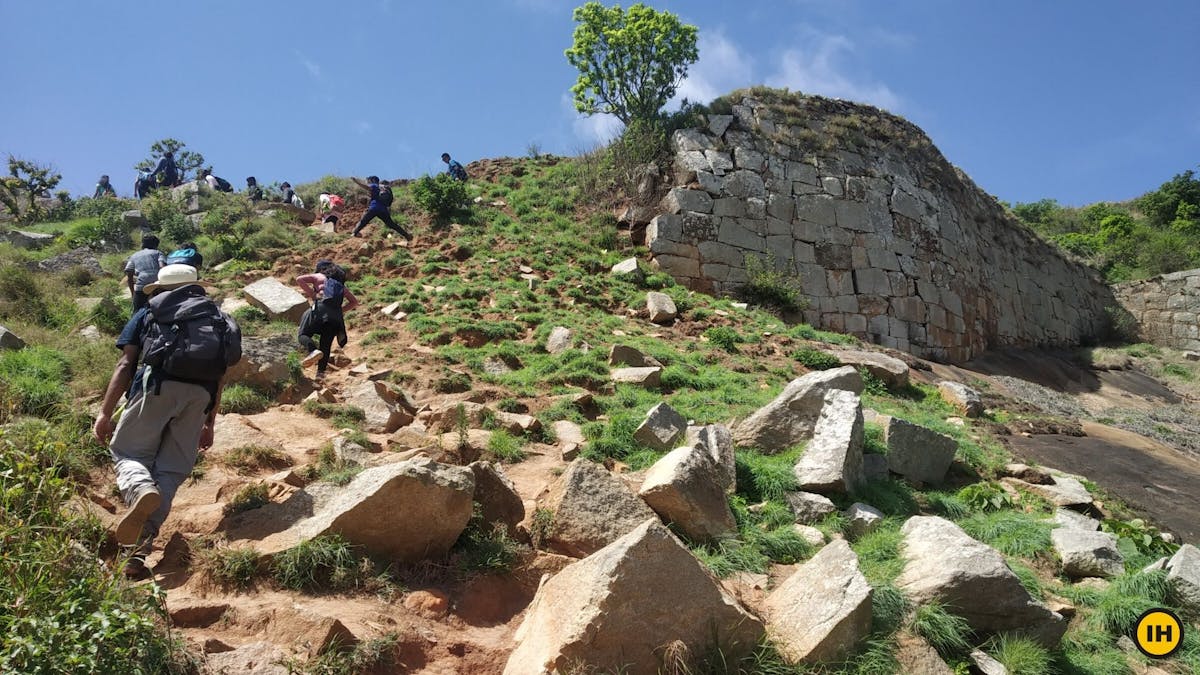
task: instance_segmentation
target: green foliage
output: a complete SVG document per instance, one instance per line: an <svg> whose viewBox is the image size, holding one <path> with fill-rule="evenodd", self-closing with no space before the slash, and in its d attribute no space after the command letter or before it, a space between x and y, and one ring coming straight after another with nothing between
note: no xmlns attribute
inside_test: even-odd
<svg viewBox="0 0 1200 675"><path fill-rule="evenodd" d="M904 593L891 583L885 583L874 586L871 600L872 612L872 630L878 633L892 634L900 627L909 609L909 603Z"/></svg>
<svg viewBox="0 0 1200 675"><path fill-rule="evenodd" d="M0 177L0 201L18 222L28 224L44 219L45 213L36 201L38 197L49 194L63 178L50 166L8 155L9 176ZM21 204L22 198L25 203Z"/></svg>
<svg viewBox="0 0 1200 675"><path fill-rule="evenodd" d="M55 412L66 402L67 390L66 383L67 363L61 352L42 346L33 346L18 350L5 350L0 353L0 418L9 413L48 416Z"/></svg>
<svg viewBox="0 0 1200 675"><path fill-rule="evenodd" d="M715 326L705 330L704 335L710 342L724 350L731 353L737 353L738 349L737 344L745 341L743 337L733 328L726 326Z"/></svg>
<svg viewBox="0 0 1200 675"><path fill-rule="evenodd" d="M970 627L966 620L949 612L946 607L936 601L919 606L914 612L910 620L910 627L914 633L921 636L943 656L957 655L962 654L970 649L969 641Z"/></svg>
<svg viewBox="0 0 1200 675"><path fill-rule="evenodd" d="M507 463L515 463L524 460L526 456L522 440L502 430L498 430L491 433L487 445L487 450L499 461Z"/></svg>
<svg viewBox="0 0 1200 675"><path fill-rule="evenodd" d="M266 506L270 501L268 484L260 482L244 486L224 505L224 514L231 515Z"/></svg>
<svg viewBox="0 0 1200 675"><path fill-rule="evenodd" d="M697 60L697 27L680 23L678 16L665 11L660 12L639 3L623 11L619 5L608 8L594 1L574 9L573 18L577 23L573 36L573 45L565 53L569 63L581 72L572 90L576 110L585 114L612 114L628 126L635 121L651 121L667 101L673 96L689 65Z"/></svg>
<svg viewBox="0 0 1200 675"><path fill-rule="evenodd" d="M240 383L234 383L224 388L222 392L220 412L225 413L252 414L263 412L269 407L271 401L266 395L251 386Z"/></svg>
<svg viewBox="0 0 1200 675"><path fill-rule="evenodd" d="M143 216L147 218L152 230L161 232L166 241L176 245L192 240L199 234L199 230L185 215L183 203L174 197L171 191L165 189L156 191L142 200L140 206Z"/></svg>
<svg viewBox="0 0 1200 675"><path fill-rule="evenodd" d="M1004 633L992 640L989 651L991 656L1004 665L1008 673L1019 673L1023 675L1048 675L1054 672L1051 656L1047 649L1028 637Z"/></svg>
<svg viewBox="0 0 1200 675"><path fill-rule="evenodd" d="M135 673L144 674L185 672L187 664L183 647L173 641L166 627L159 586L130 586L108 566L96 563L105 534L101 524L66 506L79 488L67 472L49 471L45 468L67 465L74 450L47 432L16 437L10 427L0 429L0 538L6 551L0 560L0 673Z"/></svg>
<svg viewBox="0 0 1200 675"><path fill-rule="evenodd" d="M360 465L346 462L337 458L331 443L327 443L318 450L317 461L301 468L300 473L307 480L320 480L337 485L346 485L363 469Z"/></svg>
<svg viewBox="0 0 1200 675"><path fill-rule="evenodd" d="M1135 518L1128 521L1116 519L1105 519L1101 525L1102 530L1116 535L1120 538L1130 541L1140 554L1148 556L1172 556L1179 546L1164 541L1158 529L1148 524L1142 518Z"/></svg>
<svg viewBox="0 0 1200 675"><path fill-rule="evenodd" d="M1012 497L996 482L981 482L965 486L954 495L955 500L965 506L968 510L977 512L996 511L1012 507Z"/></svg>
<svg viewBox="0 0 1200 675"><path fill-rule="evenodd" d="M1014 510L1002 510L973 514L958 523L967 534L995 548L1006 555L1029 557L1051 549L1050 532L1054 524L1036 515Z"/></svg>
<svg viewBox="0 0 1200 675"><path fill-rule="evenodd" d="M200 569L214 582L222 586L243 589L251 586L258 571L259 553L251 547L232 547L222 543L193 547L193 553L199 564Z"/></svg>
<svg viewBox="0 0 1200 675"><path fill-rule="evenodd" d="M769 309L786 313L793 313L804 309L808 302L803 298L799 277L780 270L773 254L769 254L763 258L749 254L745 258L745 270L748 281L740 288L740 294L746 301L762 305Z"/></svg>
<svg viewBox="0 0 1200 675"><path fill-rule="evenodd" d="M222 454L220 459L223 464L241 473L252 473L260 470L283 468L292 464L292 459L276 447L253 444L235 447Z"/></svg>
<svg viewBox="0 0 1200 675"><path fill-rule="evenodd" d="M735 454L735 467L737 492L751 502L782 499L786 492L796 490L798 486L793 469L800 452L796 450L775 455L764 455L752 450L738 450Z"/></svg>
<svg viewBox="0 0 1200 675"><path fill-rule="evenodd" d="M50 308L33 273L22 265L8 264L0 266L0 318L15 319L35 324L46 325L50 318Z"/></svg>
<svg viewBox="0 0 1200 675"><path fill-rule="evenodd" d="M854 494L855 498L864 503L870 504L885 514L891 516L907 516L917 514L919 507L915 499L913 489L905 482L889 478L874 480L862 486Z"/></svg>
<svg viewBox="0 0 1200 675"><path fill-rule="evenodd" d="M442 173L435 176L423 175L414 182L411 188L413 200L419 207L438 219L446 219L462 208L467 201L466 183L457 180L446 174Z"/></svg>
<svg viewBox="0 0 1200 675"><path fill-rule="evenodd" d="M825 370L835 368L841 365L840 359L835 355L825 351L809 348L802 348L792 353L792 358L800 363L810 370Z"/></svg>
<svg viewBox="0 0 1200 675"><path fill-rule="evenodd" d="M275 556L270 569L274 578L282 587L294 590L313 592L342 590L355 586L359 581L360 562L351 545L338 534L322 536L306 541Z"/></svg>
<svg viewBox="0 0 1200 675"><path fill-rule="evenodd" d="M68 224L64 235L67 245L73 248L84 246L94 247L113 246L125 247L133 243L123 219L123 213L134 207L134 201L109 198L95 199L85 198L77 202L74 212L79 219Z"/></svg>
<svg viewBox="0 0 1200 675"><path fill-rule="evenodd" d="M360 407L346 404L322 403L315 401L306 401L303 406L306 411L318 417L331 419L334 425L340 428L358 428L366 419L365 411Z"/></svg>
<svg viewBox="0 0 1200 675"><path fill-rule="evenodd" d="M860 566L864 575L874 588L891 584L904 568L904 562L900 557L900 544L903 538L900 529L900 521L890 517L884 520L877 529L864 535L853 542L852 547L859 558Z"/></svg>
<svg viewBox="0 0 1200 675"><path fill-rule="evenodd" d="M480 505L476 502L473 506L473 514L467 526L455 544L452 552L460 569L467 572L493 572L506 573L511 572L522 556L528 552L528 548L511 538L504 523L500 522L490 523L484 520Z"/></svg>
<svg viewBox="0 0 1200 675"><path fill-rule="evenodd" d="M185 182L189 179L189 174L202 166L205 161L202 154L186 149L186 143L173 138L165 138L154 142L150 148L150 156L134 166L134 170L152 170L157 164L160 157L168 151L173 153L180 181Z"/></svg>

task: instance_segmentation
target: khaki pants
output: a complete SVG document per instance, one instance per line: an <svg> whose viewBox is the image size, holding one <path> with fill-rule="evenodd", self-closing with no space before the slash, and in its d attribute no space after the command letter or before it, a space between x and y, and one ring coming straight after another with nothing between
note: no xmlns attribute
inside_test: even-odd
<svg viewBox="0 0 1200 675"><path fill-rule="evenodd" d="M169 512L177 489L189 476L197 459L199 439L206 417L210 396L203 386L166 380L157 394L152 389L128 404L117 425L109 448L115 466L117 483L126 505L131 505L136 496L149 487L156 487L162 498L161 506L146 520L139 543L144 550L148 550Z"/></svg>

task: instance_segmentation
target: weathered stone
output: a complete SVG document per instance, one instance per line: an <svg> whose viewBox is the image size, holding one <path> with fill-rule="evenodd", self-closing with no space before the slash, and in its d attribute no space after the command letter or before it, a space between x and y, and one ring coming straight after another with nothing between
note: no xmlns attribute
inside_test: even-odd
<svg viewBox="0 0 1200 675"><path fill-rule="evenodd" d="M1168 577L1173 599L1182 607L1192 612L1200 612L1200 549L1190 544L1184 544L1176 552L1167 563Z"/></svg>
<svg viewBox="0 0 1200 675"><path fill-rule="evenodd" d="M708 542L736 534L736 523L726 500L725 478L716 463L705 449L687 446L675 449L657 461L646 473L639 495L664 521L677 527L692 541Z"/></svg>
<svg viewBox="0 0 1200 675"><path fill-rule="evenodd" d="M1079 480L1068 476L1058 475L1051 475L1053 483L1049 484L1034 484L1010 478L1001 479L1005 482L1012 482L1041 496L1057 506L1069 507L1090 505L1093 500L1086 488Z"/></svg>
<svg viewBox="0 0 1200 675"><path fill-rule="evenodd" d="M497 411L493 413L493 421L497 426L513 435L518 436L538 431L543 427L540 421L536 416L520 413L512 413L504 411Z"/></svg>
<svg viewBox="0 0 1200 675"><path fill-rule="evenodd" d="M984 652L978 649L973 649L967 656L976 669L983 675L1009 675L1008 669L1001 663Z"/></svg>
<svg viewBox="0 0 1200 675"><path fill-rule="evenodd" d="M579 667L604 671L622 669L632 673L655 673L662 666L661 648L677 640L694 653L700 653L715 641L723 646L725 658L735 660L752 651L763 636L763 625L723 590L713 575L654 517L597 552L566 567L541 586L515 636L516 644L504 671L505 675L524 675L528 673L560 672Z"/></svg>
<svg viewBox="0 0 1200 675"><path fill-rule="evenodd" d="M662 205L665 212L675 214L686 212L695 212L708 213L712 211L713 201L710 195L704 191L679 188L672 188L665 197Z"/></svg>
<svg viewBox="0 0 1200 675"><path fill-rule="evenodd" d="M698 130L692 129L681 129L675 131L672 137L672 141L676 149L680 151L701 151L713 148L713 142L704 134Z"/></svg>
<svg viewBox="0 0 1200 675"><path fill-rule="evenodd" d="M230 605L226 602L199 600L193 600L180 603L171 603L169 614L172 623L175 627L186 628L194 628L205 627L219 620L229 609Z"/></svg>
<svg viewBox="0 0 1200 675"><path fill-rule="evenodd" d="M720 424L710 424L702 427L688 426L686 437L687 444L704 449L716 463L723 477L722 482L724 489L731 494L736 488L736 465L732 434L727 426Z"/></svg>
<svg viewBox="0 0 1200 675"><path fill-rule="evenodd" d="M271 277L266 277L248 285L243 289L243 293L250 304L264 311L271 320L285 320L298 324L309 303L303 295L294 289Z"/></svg>
<svg viewBox="0 0 1200 675"><path fill-rule="evenodd" d="M21 338L4 326L0 326L0 350L18 350L25 348L25 343Z"/></svg>
<svg viewBox="0 0 1200 675"><path fill-rule="evenodd" d="M863 468L864 480L869 483L875 481L885 480L889 477L888 460L887 456L873 453L868 453L864 452L863 459Z"/></svg>
<svg viewBox="0 0 1200 675"><path fill-rule="evenodd" d="M611 378L616 383L621 383L636 384L648 388L656 388L661 384L662 367L646 367L632 368L619 368L611 371Z"/></svg>
<svg viewBox="0 0 1200 675"><path fill-rule="evenodd" d="M860 374L852 367L840 368L809 373L790 382L774 400L751 415L734 429L734 443L741 447L753 447L767 453L778 453L811 438L813 427L823 408L825 393L837 389L861 393L863 385Z"/></svg>
<svg viewBox="0 0 1200 675"><path fill-rule="evenodd" d="M857 539L877 529L885 517L883 513L874 507L857 501L845 511L846 523L845 533L852 539Z"/></svg>
<svg viewBox="0 0 1200 675"><path fill-rule="evenodd" d="M632 367L659 367L662 365L658 361L646 355L637 349L626 345L615 344L610 347L608 362L611 365L622 365Z"/></svg>
<svg viewBox="0 0 1200 675"><path fill-rule="evenodd" d="M940 381L937 386L942 398L964 416L970 418L977 418L983 414L984 408L981 397L977 391L961 383L950 381Z"/></svg>
<svg viewBox="0 0 1200 675"><path fill-rule="evenodd" d="M242 335L242 358L227 370L225 376L225 384L242 383L266 391L274 390L282 382L289 381L291 374L287 359L296 347L294 336L256 336Z"/></svg>
<svg viewBox="0 0 1200 675"><path fill-rule="evenodd" d="M571 461L576 458L587 441L579 424L566 420L559 420L552 423L553 432L558 441L561 456L564 461Z"/></svg>
<svg viewBox="0 0 1200 675"><path fill-rule="evenodd" d="M41 249L53 243L57 236L53 234L16 230L4 232L0 232L0 241L4 241L19 249L29 249L36 250Z"/></svg>
<svg viewBox="0 0 1200 675"><path fill-rule="evenodd" d="M807 492L786 492L784 497L795 517L795 522L801 524L811 524L819 522L829 515L838 510L831 500L823 495Z"/></svg>
<svg viewBox="0 0 1200 675"><path fill-rule="evenodd" d="M889 417L884 427L884 439L888 447L887 460L888 469L892 472L922 483L939 484L943 481L957 451L957 441L950 437L896 417Z"/></svg>
<svg viewBox="0 0 1200 675"><path fill-rule="evenodd" d="M783 657L791 663L817 663L837 660L849 654L870 631L872 589L859 569L858 558L845 540L833 540L781 584L767 599L768 631Z"/></svg>
<svg viewBox="0 0 1200 675"><path fill-rule="evenodd" d="M835 354L844 365L864 368L872 375L883 381L888 388L894 390L900 390L908 386L909 380L909 367L901 360L878 352L856 351L840 351Z"/></svg>
<svg viewBox="0 0 1200 675"><path fill-rule="evenodd" d="M906 632L901 632L896 638L896 661L899 667L897 672L903 675L954 675L954 671L943 661L937 651L924 639L916 635Z"/></svg>
<svg viewBox="0 0 1200 675"><path fill-rule="evenodd" d="M611 274L618 277L627 279L632 283L640 283L644 275L638 264L637 258L628 258L612 266L611 270Z"/></svg>
<svg viewBox="0 0 1200 675"><path fill-rule="evenodd" d="M1099 530L1101 525L1099 521L1078 512L1063 508L1057 508L1054 517L1054 522L1063 528L1081 530L1094 532Z"/></svg>
<svg viewBox="0 0 1200 675"><path fill-rule="evenodd" d="M863 422L859 395L851 391L833 389L826 394L820 416L814 426L812 439L794 468L798 486L803 490L821 493L841 493L853 491L864 484L862 452L863 438Z"/></svg>
<svg viewBox="0 0 1200 675"><path fill-rule="evenodd" d="M207 653L206 658L208 668L217 673L245 673L249 675L287 675L294 671L283 665L292 657L289 653L273 643L264 640L245 644L230 650Z"/></svg>
<svg viewBox="0 0 1200 675"><path fill-rule="evenodd" d="M122 217L123 223L127 229L131 229L136 228L146 230L150 228L150 223L140 210L135 209L123 212Z"/></svg>
<svg viewBox="0 0 1200 675"><path fill-rule="evenodd" d="M509 536L516 536L518 524L524 519L525 513L523 502L514 485L497 462L476 461L469 465L474 477L475 488L473 494L473 500L480 505L484 523L501 523L507 528Z"/></svg>
<svg viewBox="0 0 1200 675"><path fill-rule="evenodd" d="M571 347L573 340L573 332L568 328L561 326L556 326L551 331L546 341L545 350L551 354L559 354Z"/></svg>
<svg viewBox="0 0 1200 675"><path fill-rule="evenodd" d="M1124 573L1123 558L1118 550L1116 537L1108 533L1069 528L1057 528L1051 531L1052 544L1062 561L1063 572L1072 578L1085 577L1098 577L1107 578L1117 576Z"/></svg>
<svg viewBox="0 0 1200 675"><path fill-rule="evenodd" d="M655 517L653 511L631 491L621 478L610 473L601 465L582 458L573 461L556 483L552 486L543 506L552 512L552 522L547 533L547 542L562 552L577 557L587 556L615 541L635 528L649 518Z"/></svg>
<svg viewBox="0 0 1200 675"><path fill-rule="evenodd" d="M678 313L674 302L671 297L663 293L652 291L647 293L646 304L650 320L655 323L662 324L668 324L674 321Z"/></svg>
<svg viewBox="0 0 1200 675"><path fill-rule="evenodd" d="M719 137L725 133L733 119L733 115L716 115L715 114L707 116L709 132L715 136Z"/></svg>
<svg viewBox="0 0 1200 675"><path fill-rule="evenodd" d="M367 381L358 386L347 395L346 403L362 408L366 415L364 430L373 433L391 433L414 420L414 416L390 395L384 382L373 382Z"/></svg>
<svg viewBox="0 0 1200 675"><path fill-rule="evenodd" d="M666 403L658 403L648 411L646 417L636 430L633 436L634 440L653 449L663 451L671 449L687 430L687 421L677 412Z"/></svg>
<svg viewBox="0 0 1200 675"><path fill-rule="evenodd" d="M1011 631L1026 634L1049 648L1057 645L1068 625L1063 617L1032 599L998 551L973 539L952 522L934 516L913 516L901 528L904 537L902 549L905 567L895 584L919 605L936 600L969 623L973 630L986 633Z"/></svg>

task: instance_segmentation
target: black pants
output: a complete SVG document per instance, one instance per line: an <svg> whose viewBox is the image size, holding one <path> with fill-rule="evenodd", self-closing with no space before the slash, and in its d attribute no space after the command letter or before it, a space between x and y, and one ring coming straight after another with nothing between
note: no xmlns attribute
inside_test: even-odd
<svg viewBox="0 0 1200 675"><path fill-rule="evenodd" d="M332 320L318 311L315 317L310 321L302 325L298 334L298 341L307 352L318 350L322 353L322 357L318 364L318 373L325 372L329 363L332 344L336 338L341 347L345 347L347 340L344 318L339 317ZM314 335L319 336L319 341L313 339Z"/></svg>
<svg viewBox="0 0 1200 675"><path fill-rule="evenodd" d="M134 290L132 298L133 311L135 312L142 307L146 306L148 303L148 296L141 290Z"/></svg>
<svg viewBox="0 0 1200 675"><path fill-rule="evenodd" d="M336 331L328 327L322 327L319 336L319 343L313 340L313 335L299 334L299 343L309 352L319 349L322 353L322 357L318 363L318 373L325 372L329 363L332 344L336 336Z"/></svg>
<svg viewBox="0 0 1200 675"><path fill-rule="evenodd" d="M369 209L365 212L353 231L356 236L369 222L375 218L379 218L386 226L398 233L406 239L411 240L411 235L394 221L391 216L390 211L386 207L378 206Z"/></svg>

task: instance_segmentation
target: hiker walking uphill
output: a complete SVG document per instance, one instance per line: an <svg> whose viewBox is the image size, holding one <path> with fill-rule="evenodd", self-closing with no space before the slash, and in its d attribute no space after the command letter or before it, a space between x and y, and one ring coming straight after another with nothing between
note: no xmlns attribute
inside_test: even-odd
<svg viewBox="0 0 1200 675"><path fill-rule="evenodd" d="M206 169L202 171L201 176L212 190L222 192L229 193L233 193L233 187L231 183L225 179L214 175L211 170Z"/></svg>
<svg viewBox="0 0 1200 675"><path fill-rule="evenodd" d="M142 239L142 249L131 256L127 261L124 269L134 311L144 307L149 300L143 288L157 279L160 269L167 264L164 255L158 250L159 240L157 236L147 233Z"/></svg>
<svg viewBox="0 0 1200 675"><path fill-rule="evenodd" d="M115 190L111 184L108 175L102 175L97 184L93 196L94 199L99 199L106 196L111 197L117 197Z"/></svg>
<svg viewBox="0 0 1200 675"><path fill-rule="evenodd" d="M95 438L110 450L121 495L129 509L116 525L115 539L132 554L125 568L126 575L138 579L146 576L145 558L169 512L178 487L189 477L201 449L210 448L226 369L241 359L241 336L237 323L209 299L194 267L177 264L162 268L157 281L144 287L150 298L148 305L133 314L115 344L122 351L108 385L93 431ZM118 421L113 418L122 393L126 402Z"/></svg>
<svg viewBox="0 0 1200 675"><path fill-rule="evenodd" d="M246 178L246 193L251 202L257 203L263 199L263 192L255 177L251 176Z"/></svg>
<svg viewBox="0 0 1200 675"><path fill-rule="evenodd" d="M370 201L368 209L363 215L351 234L358 238L362 229L375 218L379 218L386 226L398 233L408 241L412 242L412 236L392 219L390 209L393 197L390 186L385 182L381 185L379 178L375 176L369 176L366 183L355 177L350 179L370 193Z"/></svg>
<svg viewBox="0 0 1200 675"><path fill-rule="evenodd" d="M296 282L305 296L313 301L313 305L302 317L298 333L298 342L309 352L301 363L305 368L317 363L317 380L323 380L328 365L333 341L337 340L340 347L345 347L347 340L344 313L352 310L359 305L354 295L345 287L346 273L344 269L329 260L321 260L316 263L315 272L297 277ZM313 340L314 336L319 336L319 342Z"/></svg>

